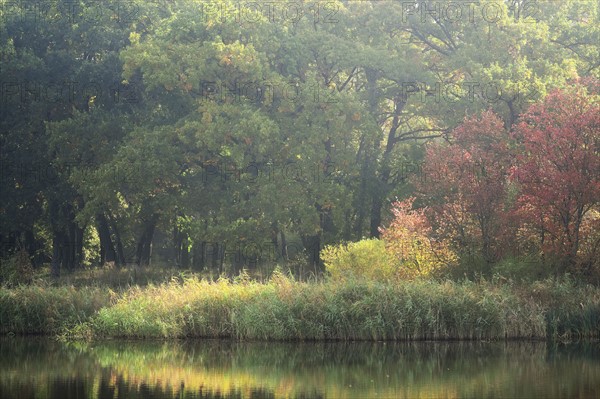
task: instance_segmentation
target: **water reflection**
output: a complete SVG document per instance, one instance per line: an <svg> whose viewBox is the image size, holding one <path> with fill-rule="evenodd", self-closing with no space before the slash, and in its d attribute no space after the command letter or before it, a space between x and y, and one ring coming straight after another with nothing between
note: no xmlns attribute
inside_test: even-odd
<svg viewBox="0 0 600 399"><path fill-rule="evenodd" d="M243 343L228 341L134 342L114 341L86 344L63 344L44 339L22 338L16 339L0 339L0 398L269 398L292 397L304 398L451 397L471 398L494 397L591 397L600 397L600 344L592 342L565 345L525 342L468 343L464 342L374 343Z"/></svg>

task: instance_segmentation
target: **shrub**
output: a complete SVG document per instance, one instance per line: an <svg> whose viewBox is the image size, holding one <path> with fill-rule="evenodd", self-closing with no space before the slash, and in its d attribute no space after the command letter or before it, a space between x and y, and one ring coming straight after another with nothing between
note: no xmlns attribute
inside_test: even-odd
<svg viewBox="0 0 600 399"><path fill-rule="evenodd" d="M411 209L415 198L410 198L404 201L394 203L392 209L394 218L389 227L381 229L382 237L385 243L386 250L392 255L397 265L398 276L404 279L408 279L420 276L426 276L437 270L456 263L457 257L448 243L442 240L437 240L433 237L432 230L425 215L423 210Z"/></svg>
<svg viewBox="0 0 600 399"><path fill-rule="evenodd" d="M551 277L552 268L545 265L539 257L532 255L523 257L506 257L493 266L493 272L508 278L519 281L535 281Z"/></svg>
<svg viewBox="0 0 600 399"><path fill-rule="evenodd" d="M360 241L332 246L326 246L321 252L321 257L324 262L326 270L334 280L343 280L355 278L365 279L377 281L383 281L395 278L397 273L397 269L394 265L393 258L387 250L384 242L377 239L364 239Z"/></svg>

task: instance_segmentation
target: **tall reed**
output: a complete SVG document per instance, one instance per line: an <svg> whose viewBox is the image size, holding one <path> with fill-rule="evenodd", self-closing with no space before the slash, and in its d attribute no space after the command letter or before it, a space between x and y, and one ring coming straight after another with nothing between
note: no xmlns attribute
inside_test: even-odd
<svg viewBox="0 0 600 399"><path fill-rule="evenodd" d="M214 283L194 279L129 291L113 306L102 309L89 323L94 336L152 337L228 337L240 339L313 340L334 339L349 340L493 339L530 338L563 338L599 336L600 296L598 289L577 287L572 284L548 281L529 291L507 283L477 282L461 282L422 280L393 284L353 281L341 283L301 283L279 275L266 284L253 282L231 283L224 280ZM563 299L568 293L569 301Z"/></svg>
<svg viewBox="0 0 600 399"><path fill-rule="evenodd" d="M108 308L116 297L115 293L106 288L92 287L76 288L72 286L53 287L34 285L13 287L12 289L0 288L0 333L31 334L38 334L53 335L63 333L79 324L88 321L100 308Z"/></svg>
<svg viewBox="0 0 600 399"><path fill-rule="evenodd" d="M116 293L100 287L55 287L23 286L11 289L0 288L0 333L65 334L72 337L110 337L155 338L214 337L253 340L410 340L446 339L481 340L522 338L551 339L570 339L582 337L598 337L600 333L600 288L579 285L569 280L548 280L527 285L517 285L504 280L465 282L423 280L389 283L352 280L341 282L298 282L277 272L269 282L262 283L243 278L233 282L223 279L213 282L192 277L183 279L177 278L159 285L133 286Z"/></svg>

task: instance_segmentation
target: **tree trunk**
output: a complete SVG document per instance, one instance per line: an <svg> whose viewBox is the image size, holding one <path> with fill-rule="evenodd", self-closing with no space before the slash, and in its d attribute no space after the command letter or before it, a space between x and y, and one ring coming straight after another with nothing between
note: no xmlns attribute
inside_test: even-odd
<svg viewBox="0 0 600 399"><path fill-rule="evenodd" d="M234 246L233 251L227 251L223 257L230 256L229 260L229 264L232 265L232 275L238 275L242 271L244 267L251 268L256 265L256 261L254 258L255 253L252 253L251 248L238 245L237 249Z"/></svg>
<svg viewBox="0 0 600 399"><path fill-rule="evenodd" d="M357 211L353 231L355 240L360 240L363 235L363 227L366 216L366 208L368 200L368 187L370 159L368 152L364 143L367 138L363 136L361 143L362 150L364 153L360 171L360 183L358 191L358 194L354 203L354 207ZM360 147L358 156L360 156L361 149ZM357 161L361 161L358 158Z"/></svg>
<svg viewBox="0 0 600 399"><path fill-rule="evenodd" d="M174 226L173 231L173 247L176 267L178 268L181 267L181 258L182 244L183 236L177 227L178 226Z"/></svg>
<svg viewBox="0 0 600 399"><path fill-rule="evenodd" d="M31 260L33 268L36 268L40 264L39 259L37 252L38 248L38 244L34 234L32 228L28 228L24 233L24 246Z"/></svg>
<svg viewBox="0 0 600 399"><path fill-rule="evenodd" d="M391 169L390 164L393 150L398 140L397 133L401 123L400 116L406 104L406 100L400 99L394 99L394 114L391 125L387 134L387 140L379 169L379 174L374 178L377 185L373 191L373 195L371 211L370 232L371 237L379 238L380 234L379 229L381 226L382 219L381 215L384 202L391 189L390 184ZM374 149L376 152L381 143L378 140Z"/></svg>
<svg viewBox="0 0 600 399"><path fill-rule="evenodd" d="M61 258L62 268L71 272L80 267L83 260L83 235L84 229L80 228L73 222L69 222L68 225L66 234L61 234L62 240L60 243L60 249L62 253Z"/></svg>
<svg viewBox="0 0 600 399"><path fill-rule="evenodd" d="M379 229L381 227L382 219L382 210L385 198L386 198L389 192L389 180L391 172L389 165L387 165L389 154L387 150L383 160L384 164L376 180L377 185L373 193L370 220L370 237L379 238L380 234Z"/></svg>
<svg viewBox="0 0 600 399"><path fill-rule="evenodd" d="M303 235L301 238L304 247L307 251L309 265L313 267L317 273L320 268L320 250L321 242L319 235Z"/></svg>
<svg viewBox="0 0 600 399"><path fill-rule="evenodd" d="M74 246L72 249L72 255L74 262L72 266L72 270L73 269L82 267L84 259L83 246L83 242L85 227L81 228L74 222L71 225L71 230Z"/></svg>
<svg viewBox="0 0 600 399"><path fill-rule="evenodd" d="M284 261L287 261L289 258L288 253L286 236L284 231L282 230L280 231L281 241L281 255Z"/></svg>
<svg viewBox="0 0 600 399"><path fill-rule="evenodd" d="M212 269L217 271L219 275L222 274L222 264L224 264L220 260L221 245L215 242L213 243L209 243L211 247L211 267Z"/></svg>
<svg viewBox="0 0 600 399"><path fill-rule="evenodd" d="M194 270L199 271L204 269L206 265L205 258L205 242L198 242L194 241L192 248L192 266Z"/></svg>
<svg viewBox="0 0 600 399"><path fill-rule="evenodd" d="M116 266L123 266L128 262L124 254L124 250L121 237L120 232L116 223L116 222L109 212L107 216L110 228L111 228L114 234L114 241L116 252L116 257L115 262Z"/></svg>
<svg viewBox="0 0 600 399"><path fill-rule="evenodd" d="M108 223L107 219L103 213L99 213L96 217L97 228L100 241L100 255L101 259L100 263L103 265L109 262L116 262L116 253L114 245L112 240Z"/></svg>
<svg viewBox="0 0 600 399"><path fill-rule="evenodd" d="M51 263L51 275L56 278L60 277L61 254L60 248L60 244L62 241L59 236L59 232L53 232L53 253Z"/></svg>
<svg viewBox="0 0 600 399"><path fill-rule="evenodd" d="M53 237L53 248L52 271L54 275L60 274L59 268L70 271L72 271L81 265L83 258L83 235L84 229L81 228L74 222L75 216L72 205L68 204L59 204L52 201L50 205L50 222L52 227Z"/></svg>
<svg viewBox="0 0 600 399"><path fill-rule="evenodd" d="M146 266L150 265L151 256L152 244L153 237L156 225L158 221L158 215L154 214L144 225L143 230L137 245L136 256L136 262L138 266Z"/></svg>
<svg viewBox="0 0 600 399"><path fill-rule="evenodd" d="M188 247L189 246L188 242L188 238L185 234L182 241L181 253L180 257L181 267L185 268L189 268L190 264L190 255Z"/></svg>
<svg viewBox="0 0 600 399"><path fill-rule="evenodd" d="M127 265L125 264L132 260L125 257L124 249L121 238L119 230L115 227L114 227L116 250L116 265L118 266L122 266Z"/></svg>
<svg viewBox="0 0 600 399"><path fill-rule="evenodd" d="M383 205L383 197L382 193L374 193L372 202L370 222L370 237L379 238L380 235L379 228L381 225L381 213Z"/></svg>

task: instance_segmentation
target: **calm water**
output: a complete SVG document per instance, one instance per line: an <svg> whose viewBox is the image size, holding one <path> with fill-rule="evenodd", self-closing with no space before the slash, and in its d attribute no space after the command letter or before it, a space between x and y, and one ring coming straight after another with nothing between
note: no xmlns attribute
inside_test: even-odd
<svg viewBox="0 0 600 399"><path fill-rule="evenodd" d="M44 339L30 338L4 339L0 340L0 398L276 398L283 397L316 398L445 397L478 398L502 397L545 398L600 398L600 344L587 342L582 344L554 345L543 343L459 343L312 343L292 344L270 343L242 343L226 341L160 342L131 342L115 341L86 344L63 344Z"/></svg>

